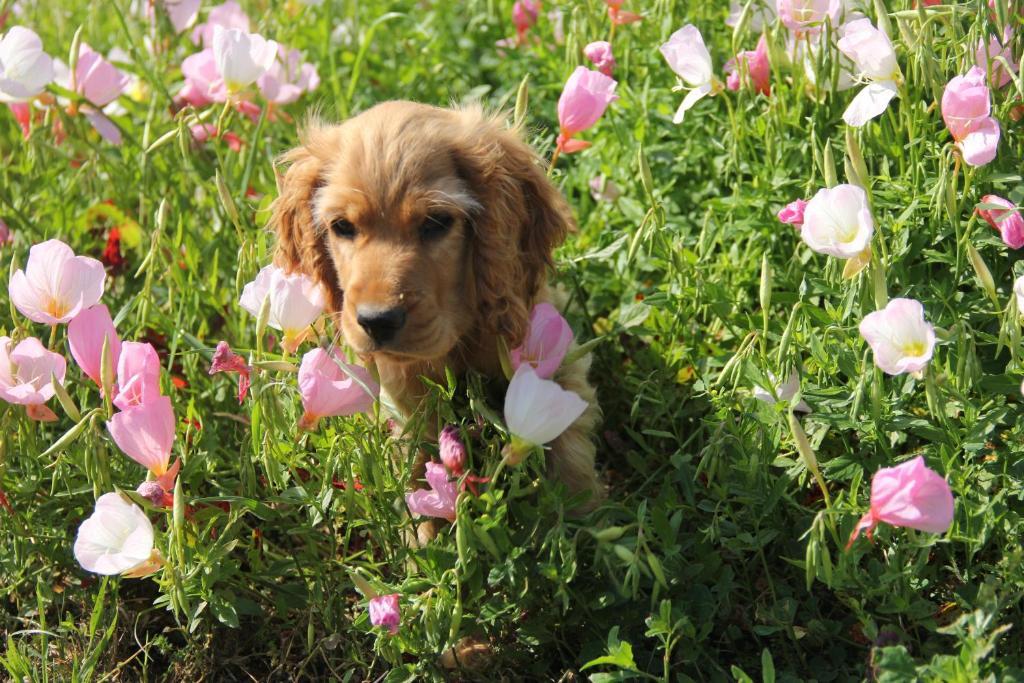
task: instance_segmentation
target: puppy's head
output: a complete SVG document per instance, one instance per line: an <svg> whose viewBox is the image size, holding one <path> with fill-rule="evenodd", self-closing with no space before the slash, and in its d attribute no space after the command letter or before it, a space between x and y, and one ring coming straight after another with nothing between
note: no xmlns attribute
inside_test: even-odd
<svg viewBox="0 0 1024 683"><path fill-rule="evenodd" d="M533 153L514 133L476 109L446 110L408 102L385 102L337 126L311 125L303 134L302 145L285 155L289 165L271 219L278 234L277 265L315 277L325 287L347 341L358 353L383 355L398 360L434 360L446 356L467 335L500 335L513 347L525 336L529 309L551 263L551 253L573 225L568 205L539 168Z"/></svg>

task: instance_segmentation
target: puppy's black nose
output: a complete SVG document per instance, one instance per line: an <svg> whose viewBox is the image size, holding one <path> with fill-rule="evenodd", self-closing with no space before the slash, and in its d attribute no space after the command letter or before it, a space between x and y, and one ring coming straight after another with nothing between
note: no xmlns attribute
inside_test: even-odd
<svg viewBox="0 0 1024 683"><path fill-rule="evenodd" d="M367 307L357 308L357 322L374 342L379 345L383 345L391 341L400 329L404 326L406 319L406 311L402 307L386 308Z"/></svg>

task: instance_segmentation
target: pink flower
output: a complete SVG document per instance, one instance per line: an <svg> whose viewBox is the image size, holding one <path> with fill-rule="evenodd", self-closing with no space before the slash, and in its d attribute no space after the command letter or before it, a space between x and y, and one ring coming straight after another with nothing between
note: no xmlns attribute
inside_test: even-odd
<svg viewBox="0 0 1024 683"><path fill-rule="evenodd" d="M202 107L214 102L222 102L226 100L227 92L217 68L212 48L206 48L200 52L185 58L182 63L181 68L185 81L183 88L179 92L177 98L196 107Z"/></svg>
<svg viewBox="0 0 1024 683"><path fill-rule="evenodd" d="M592 143L571 139L577 134L593 126L603 114L610 103L617 99L615 92L617 81L603 74L579 65L568 80L560 97L557 108L560 127L560 133L557 140L558 150L568 153L579 151L588 147Z"/></svg>
<svg viewBox="0 0 1024 683"><path fill-rule="evenodd" d="M51 421L56 419L56 415L42 404L54 396L55 391L52 385L52 377L56 376L58 382L63 384L66 371L66 362L61 355L47 350L37 338L26 338L12 348L13 340L9 337L3 335L0 339L0 398L10 403L28 406L29 417L39 420Z"/></svg>
<svg viewBox="0 0 1024 683"><path fill-rule="evenodd" d="M875 228L866 193L862 188L851 184L841 184L834 187L820 189L807 204L804 210L801 238L815 252L845 259L853 258L863 253L869 246Z"/></svg>
<svg viewBox="0 0 1024 683"><path fill-rule="evenodd" d="M428 461L426 465L426 480L432 489L428 490L419 489L406 494L406 502L411 512L417 516L425 516L443 518L454 523L456 516L456 503L458 496L457 482L450 481L444 465Z"/></svg>
<svg viewBox="0 0 1024 683"><path fill-rule="evenodd" d="M370 619L372 625L385 627L393 635L397 634L401 623L401 619L398 594L389 594L391 595L377 596L369 600L368 608Z"/></svg>
<svg viewBox="0 0 1024 683"><path fill-rule="evenodd" d="M513 3L512 12L512 18L516 31L516 44L520 44L524 41L529 28L536 24L539 14L541 8L539 0L518 0Z"/></svg>
<svg viewBox="0 0 1024 683"><path fill-rule="evenodd" d="M455 476L461 476L464 472L467 456L465 447L460 437L459 429L454 425L445 425L438 438L439 451L441 460L445 467Z"/></svg>
<svg viewBox="0 0 1024 683"><path fill-rule="evenodd" d="M908 372L918 375L923 371L932 357L936 339L934 327L925 321L923 305L914 299L896 298L891 300L883 310L873 312L864 317L859 326L860 334L872 348L876 365L889 375L900 375Z"/></svg>
<svg viewBox="0 0 1024 683"><path fill-rule="evenodd" d="M776 0L776 10L781 21L789 30L798 33L819 31L826 18L829 18L834 26L835 26L843 4L838 0Z"/></svg>
<svg viewBox="0 0 1024 683"><path fill-rule="evenodd" d="M235 372L239 373L238 386L238 396L239 404L243 403L251 383L251 377L252 367L248 365L242 357L232 352L231 348L226 341L220 341L216 348L209 371L210 376L219 372Z"/></svg>
<svg viewBox="0 0 1024 683"><path fill-rule="evenodd" d="M923 457L919 456L898 466L879 469L873 477L871 491L870 509L859 521L851 535L847 550L864 530L870 540L875 528L881 521L899 527L906 527L937 534L946 532L952 524L954 512L954 500L949 486L943 477L926 466Z"/></svg>
<svg viewBox="0 0 1024 683"><path fill-rule="evenodd" d="M111 357L109 366L112 372L117 368L121 350L121 343L106 305L99 304L81 312L68 323L68 340L72 356L86 375L102 388L103 383L101 371L103 345L106 339Z"/></svg>
<svg viewBox="0 0 1024 683"><path fill-rule="evenodd" d="M167 474L175 433L175 418L170 398L163 396L154 396L147 402L116 413L107 424L108 429L117 446L128 456L158 477Z"/></svg>
<svg viewBox="0 0 1024 683"><path fill-rule="evenodd" d="M1005 244L1011 248L1018 249L1024 246L1024 220L1016 206L1004 198L994 195L986 195L981 198L981 204L994 204L1005 208L978 208L977 213L995 229L999 231Z"/></svg>
<svg viewBox="0 0 1024 683"><path fill-rule="evenodd" d="M279 46L277 58L266 72L256 81L263 97L269 101L279 105L289 104L297 100L303 92L308 92L317 88L320 81L315 65L302 62L302 55L300 51Z"/></svg>
<svg viewBox="0 0 1024 683"><path fill-rule="evenodd" d="M975 52L975 64L988 73L988 66L991 61L991 82L994 87L1001 88L1011 82L1019 67L1019 63L1014 59L1011 45L1013 34L1011 27L1007 26L1004 30L1003 39L1001 43L996 35L990 36L987 46L984 42L979 42ZM1010 67L1008 72L1006 64Z"/></svg>
<svg viewBox="0 0 1024 683"><path fill-rule="evenodd" d="M606 0L609 17L614 25L625 25L641 21L644 17L639 14L622 10L622 6L625 0Z"/></svg>
<svg viewBox="0 0 1024 683"><path fill-rule="evenodd" d="M778 212L777 217L779 221L786 224L793 225L797 230L801 229L804 221L804 213L807 206L808 202L802 199L796 199L788 204Z"/></svg>
<svg viewBox="0 0 1024 683"><path fill-rule="evenodd" d="M529 332L523 345L512 350L510 354L513 368L517 369L525 363L532 367L539 378L548 379L557 371L573 340L573 333L567 322L550 303L544 302L536 305L531 313Z"/></svg>
<svg viewBox="0 0 1024 683"><path fill-rule="evenodd" d="M104 292L105 272L102 263L90 257L76 256L68 245L56 238L31 246L25 270L17 270L10 280L9 292L11 300L21 313L34 322L52 325L68 322L83 310L96 304Z"/></svg>
<svg viewBox="0 0 1024 683"><path fill-rule="evenodd" d="M602 73L610 77L616 65L616 61L613 55L611 43L605 41L596 41L588 44L583 50L584 56Z"/></svg>
<svg viewBox="0 0 1024 683"><path fill-rule="evenodd" d="M212 47L214 28L218 26L237 29L248 32L250 28L250 20L235 0L228 0L222 4L209 9L206 22L196 26L191 35L192 42L207 48Z"/></svg>
<svg viewBox="0 0 1024 683"><path fill-rule="evenodd" d="M151 344L139 342L124 342L121 346L121 351L117 366L117 380L118 390L113 399L113 405L122 410L128 410L133 407L143 405L160 396L160 362L158 354Z"/></svg>
<svg viewBox="0 0 1024 683"><path fill-rule="evenodd" d="M162 558L154 546L154 531L151 523L143 510L117 492L103 494L96 502L94 513L80 525L73 549L76 559L85 570L102 575L122 575L132 577L141 577L155 572L162 564Z"/></svg>
<svg viewBox="0 0 1024 683"><path fill-rule="evenodd" d="M739 68L741 64L745 65L752 89L766 96L770 95L771 91L770 76L770 63L768 57L766 38L762 35L754 51L745 51L738 54L736 58L726 63L725 68L731 71L727 79L727 87L731 90L739 90L740 78Z"/></svg>
<svg viewBox="0 0 1024 683"><path fill-rule="evenodd" d="M1000 135L999 123L990 116L991 110L990 92L986 82L986 75L984 70L976 66L970 69L966 75L954 77L947 85L943 94L941 105L943 119L968 165L975 166L985 165L995 158Z"/></svg>
<svg viewBox="0 0 1024 683"><path fill-rule="evenodd" d="M298 374L298 381L304 412L299 424L301 429L313 429L320 418L332 416L346 416L370 410L379 393L379 387L365 368L344 363L335 351L328 352L320 347L304 354Z"/></svg>
<svg viewBox="0 0 1024 683"><path fill-rule="evenodd" d="M3 220L0 220L0 247L13 243L14 239L13 235L8 226Z"/></svg>

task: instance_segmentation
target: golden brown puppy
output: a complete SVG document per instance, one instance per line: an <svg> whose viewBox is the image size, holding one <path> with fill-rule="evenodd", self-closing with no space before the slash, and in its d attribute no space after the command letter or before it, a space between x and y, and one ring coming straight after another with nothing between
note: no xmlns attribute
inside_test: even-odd
<svg viewBox="0 0 1024 683"><path fill-rule="evenodd" d="M443 380L445 366L456 372L471 369L499 377L498 337L511 349L523 343L532 306L549 298L546 279L552 252L574 226L566 201L544 175L532 150L515 133L477 108L443 109L410 102L385 102L339 125L312 124L303 134L301 145L283 157L289 163L271 219L278 234L277 265L315 277L328 291L329 305L351 348L378 367L383 390L407 417L416 409L425 391L420 376ZM594 467L594 446L590 436L600 416L594 391L587 381L589 356L560 369L554 379L590 403L583 416L550 446L549 471L573 492L591 491L590 507L603 494Z"/></svg>

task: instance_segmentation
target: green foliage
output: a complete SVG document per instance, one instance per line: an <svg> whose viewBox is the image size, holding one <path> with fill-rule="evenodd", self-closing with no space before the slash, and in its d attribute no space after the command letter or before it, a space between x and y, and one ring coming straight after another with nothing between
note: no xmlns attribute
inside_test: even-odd
<svg viewBox="0 0 1024 683"><path fill-rule="evenodd" d="M1020 19L990 17L982 0L912 12L910 0L887 3L905 87L886 113L860 130L847 131L840 117L853 93L816 91L785 59L785 31L768 28L773 73L771 98L741 90L702 100L678 127L670 119L682 96L656 47L686 22L700 27L718 67L758 36L725 26L726 2L630 2L646 19L615 31L620 98L584 137L593 147L561 158L552 176L570 200L581 228L558 253L558 282L573 296L568 315L580 343L595 340L593 372L604 413L598 459L611 489L607 504L579 519L558 484L545 480L540 455L500 473L502 385L473 375L433 387L427 408L467 429L470 468L494 481L460 500L457 521L420 548L404 502L415 447L436 454L422 417L408 421L402 440L391 435L384 414L326 421L312 434L296 430L301 412L293 373L271 368L254 375L251 397L239 407L232 378L207 374L213 348L222 338L269 368L287 361L236 303L242 287L271 256L267 206L275 193L274 158L297 142L297 124L312 109L333 120L394 97L439 104L471 100L522 114L532 144L549 157L557 134L556 101L585 44L609 35L605 5L597 0L544 4L564 12L566 43L555 45L552 22L543 16L526 47L498 51L495 41L513 34L509 1L327 0L319 7L266 0L243 2L256 31L304 51L324 79L317 92L254 122L229 111L221 121L244 141L238 154L220 140L194 145L184 115L171 114L181 59L196 49L160 15L153 25L122 1L96 2L22 2L14 22L37 30L50 54L64 56L77 30L98 51L126 48L144 94L121 100L122 147L103 142L82 118L53 107L24 140L12 116L0 111L0 215L18 237L0 252L4 271L24 264L30 244L58 235L81 253L99 257L114 226L123 228L124 266L111 271L105 298L123 339L150 340L163 354L163 387L181 420L174 453L183 461L176 510L149 509L167 566L149 579L98 579L78 568L70 551L78 525L104 491L135 489L143 474L108 438L99 391L72 366L66 388L81 420L52 403L58 423L29 422L20 407L0 404L0 487L11 507L0 511L0 593L6 650L0 662L13 680L402 680L443 678L440 657L466 636L490 644L489 669L463 678L634 680L1015 680L1022 677L1024 458L1020 322L1011 287L1024 265L972 211L983 194L996 193L1023 204L1021 126L1011 115L1024 93L1020 79L993 95L1003 135L996 162L975 170L959 164L937 106L945 82L973 64L975 43L999 24ZM845 280L838 260L812 253L773 215L788 201L813 194L829 176L867 183L876 223L876 266ZM957 501L955 523L944 537L887 527L843 550L868 501L872 473L918 454L948 479ZM877 370L856 326L885 294L922 300L941 341L925 378L889 377ZM793 422L788 405L759 403L750 391L796 369L812 413ZM401 595L402 627L394 637L368 623L365 589ZM46 339L50 332L11 311L0 326ZM588 185L602 175L623 191L615 202L594 200ZM972 267L972 249L987 265L996 289L987 293ZM62 329L52 342L70 358Z"/></svg>

